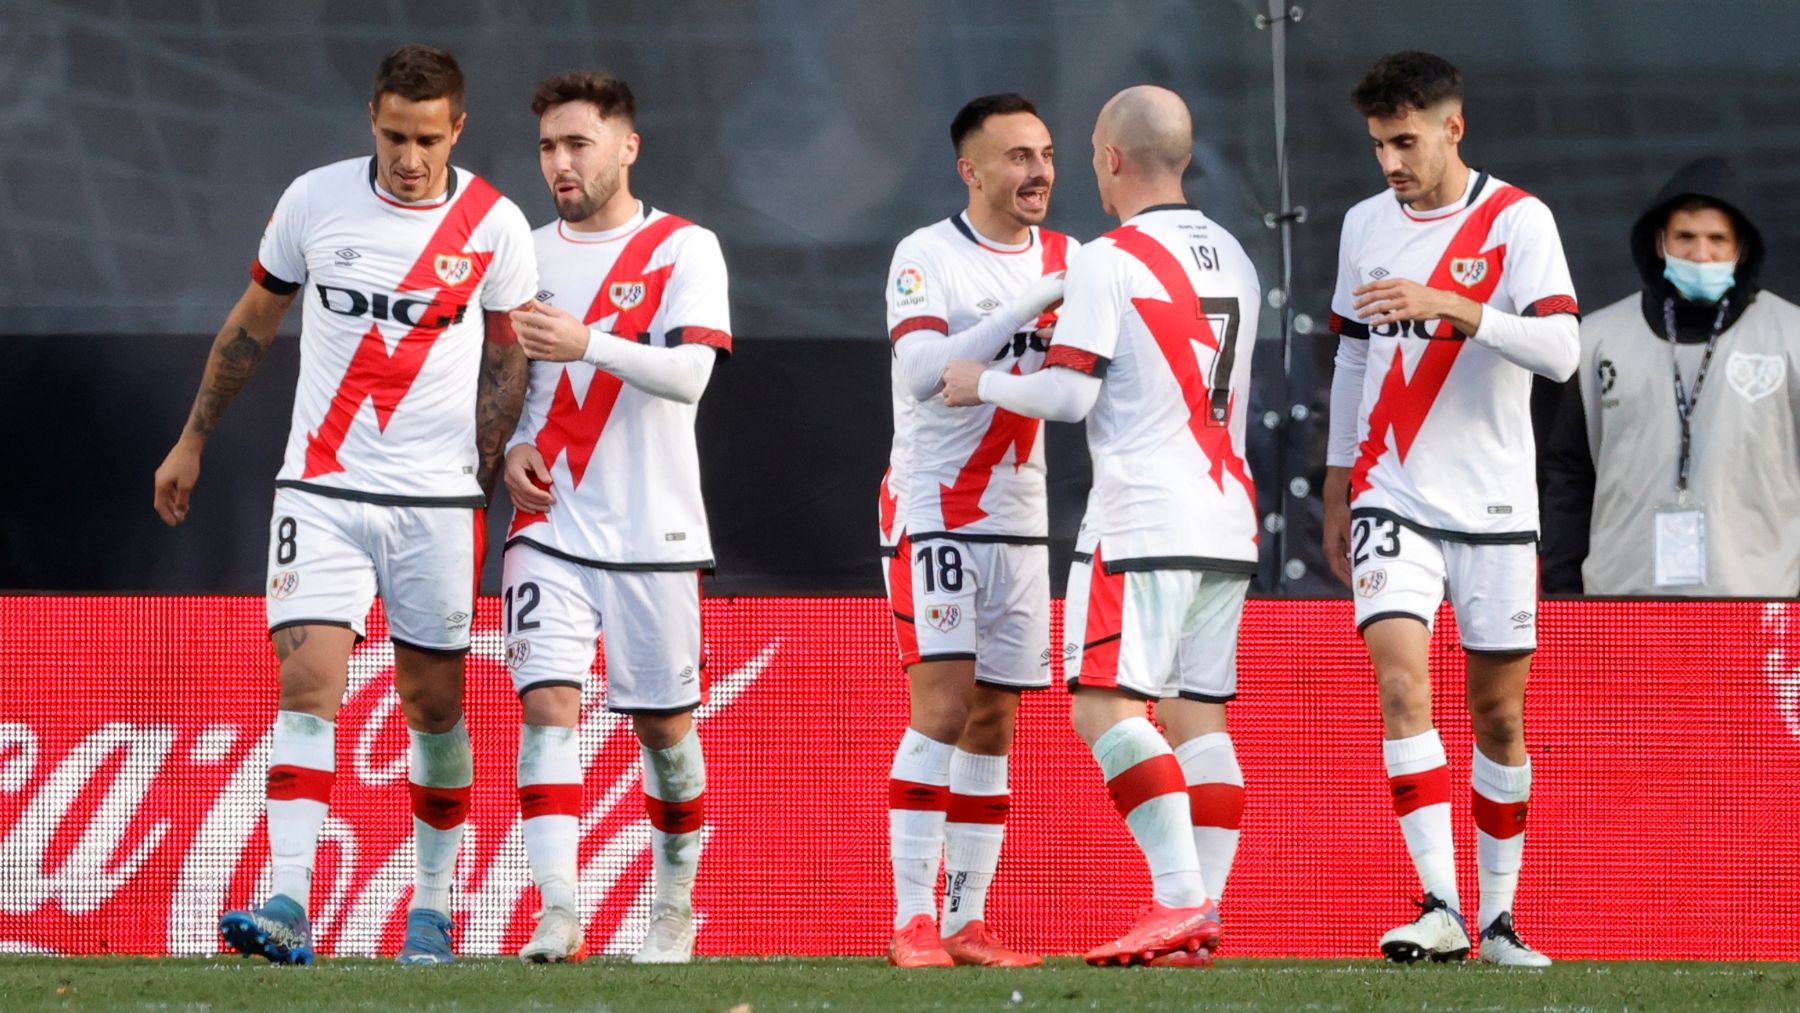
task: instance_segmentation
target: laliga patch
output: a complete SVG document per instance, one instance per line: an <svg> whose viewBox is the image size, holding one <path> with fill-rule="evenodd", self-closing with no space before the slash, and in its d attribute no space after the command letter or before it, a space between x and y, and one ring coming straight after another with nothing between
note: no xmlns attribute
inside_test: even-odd
<svg viewBox="0 0 1800 1013"><path fill-rule="evenodd" d="M468 280L474 270L471 257L454 254L438 254L434 260L434 270L440 280L448 287L454 287Z"/></svg>
<svg viewBox="0 0 1800 1013"><path fill-rule="evenodd" d="M1750 404L1781 389L1785 378L1782 357L1775 355L1740 352L1732 352L1727 363L1727 377L1732 388Z"/></svg>
<svg viewBox="0 0 1800 1013"><path fill-rule="evenodd" d="M947 633L954 629L960 624L961 612L960 605L933 605L926 607L925 616L928 624L940 632Z"/></svg>
<svg viewBox="0 0 1800 1013"><path fill-rule="evenodd" d="M622 311L629 310L641 304L646 296L647 288L642 280L615 282L608 287L608 298L615 307Z"/></svg>
<svg viewBox="0 0 1800 1013"><path fill-rule="evenodd" d="M277 600L283 600L290 596L297 588L299 576L296 571L284 571L275 575L271 580L268 596Z"/></svg>
<svg viewBox="0 0 1800 1013"><path fill-rule="evenodd" d="M896 309L903 309L922 305L926 302L925 287L925 279L922 271L917 267L909 264L902 267L895 276L894 285L893 304Z"/></svg>
<svg viewBox="0 0 1800 1013"><path fill-rule="evenodd" d="M1488 260L1484 257L1463 257L1450 260L1450 272L1452 279L1463 286L1472 288L1480 284L1485 278L1488 271Z"/></svg>
<svg viewBox="0 0 1800 1013"><path fill-rule="evenodd" d="M1357 576L1356 581L1357 593L1364 597L1372 597L1384 589L1387 583L1387 575L1385 569L1376 569Z"/></svg>
<svg viewBox="0 0 1800 1013"><path fill-rule="evenodd" d="M519 638L508 643L505 648L505 662L508 668L515 671L522 667L530 656L530 641Z"/></svg>

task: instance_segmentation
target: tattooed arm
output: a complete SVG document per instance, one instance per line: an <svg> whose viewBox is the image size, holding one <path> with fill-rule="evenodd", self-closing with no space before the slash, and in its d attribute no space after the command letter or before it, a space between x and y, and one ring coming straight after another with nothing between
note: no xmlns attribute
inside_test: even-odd
<svg viewBox="0 0 1800 1013"><path fill-rule="evenodd" d="M503 461L504 450L518 423L526 395L529 362L519 344L508 313L489 311L485 313L486 337L476 399L476 435L479 458L479 481L485 495L491 500Z"/></svg>
<svg viewBox="0 0 1800 1013"><path fill-rule="evenodd" d="M233 309L213 343L198 392L184 430L155 474L154 508L166 524L174 527L187 516L191 490L197 481L204 444L229 405L256 370L270 344L274 341L282 317L295 298L295 293L276 295L253 281Z"/></svg>

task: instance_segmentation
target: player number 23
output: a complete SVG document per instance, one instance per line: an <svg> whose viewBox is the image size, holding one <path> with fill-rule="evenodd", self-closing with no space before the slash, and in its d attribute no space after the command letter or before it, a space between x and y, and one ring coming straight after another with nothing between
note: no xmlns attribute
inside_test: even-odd
<svg viewBox="0 0 1800 1013"><path fill-rule="evenodd" d="M1373 551L1375 555L1385 558L1394 558L1400 554L1399 536L1400 526L1398 521L1393 519L1364 517L1355 520L1353 535L1353 565L1361 565L1371 558L1367 550L1372 537L1379 528L1382 540L1375 545Z"/></svg>

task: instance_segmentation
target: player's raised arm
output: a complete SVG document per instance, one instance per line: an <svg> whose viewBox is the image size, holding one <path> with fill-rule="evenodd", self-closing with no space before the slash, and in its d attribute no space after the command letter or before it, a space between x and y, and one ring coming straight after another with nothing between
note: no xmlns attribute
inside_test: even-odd
<svg viewBox="0 0 1800 1013"><path fill-rule="evenodd" d="M191 491L198 480L205 441L220 421L225 411L258 367L266 351L275 339L281 319L294 300L297 288L279 293L258 282L252 282L231 311L212 345L199 389L184 430L155 473L154 509L168 526L179 525L187 515Z"/></svg>
<svg viewBox="0 0 1800 1013"><path fill-rule="evenodd" d="M530 363L514 329L510 313L486 310L484 317L486 331L476 399L477 445L479 456L478 476L482 490L491 500L495 481L499 474L507 442L514 432L524 405Z"/></svg>

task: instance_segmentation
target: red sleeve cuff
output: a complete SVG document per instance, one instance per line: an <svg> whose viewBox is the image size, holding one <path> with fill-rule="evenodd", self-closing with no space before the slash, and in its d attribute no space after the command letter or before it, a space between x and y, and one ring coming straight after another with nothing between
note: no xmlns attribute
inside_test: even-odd
<svg viewBox="0 0 1800 1013"><path fill-rule="evenodd" d="M1053 344L1046 355L1045 367L1058 367L1067 368L1097 378L1104 378L1110 363L1109 358L1065 345Z"/></svg>
<svg viewBox="0 0 1800 1013"><path fill-rule="evenodd" d="M908 318L895 325L890 332L890 340L895 343L901 338L916 331L925 330L933 330L947 335L950 330L946 319L940 317L920 316Z"/></svg>

